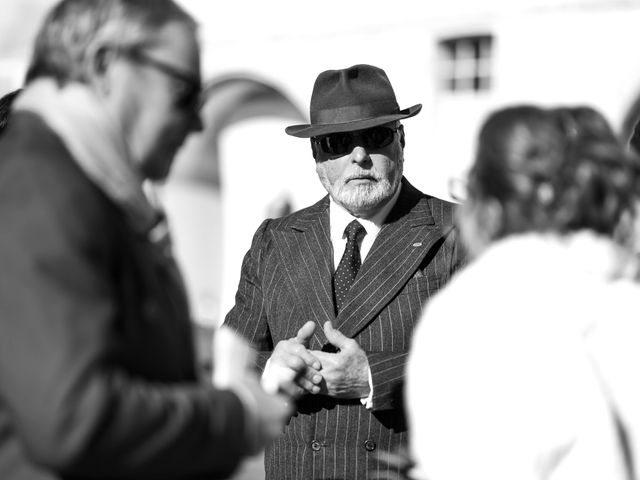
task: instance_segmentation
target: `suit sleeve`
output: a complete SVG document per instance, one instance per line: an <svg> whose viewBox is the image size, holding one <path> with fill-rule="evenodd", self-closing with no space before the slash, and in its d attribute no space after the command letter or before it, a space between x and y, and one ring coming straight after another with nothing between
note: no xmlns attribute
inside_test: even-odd
<svg viewBox="0 0 640 480"><path fill-rule="evenodd" d="M112 343L120 314L108 273L99 268L104 250L99 239L110 234L96 219L102 211L89 199L69 194L66 199L44 197L42 186L23 176L13 179L14 187L1 181L2 200L0 204L0 251L3 273L0 277L0 388L1 408L10 413L13 431L32 462L73 477L110 478L191 478L229 474L243 457L244 415L241 402L233 393L190 382L180 383L156 383L126 374L109 359L118 349Z"/></svg>
<svg viewBox="0 0 640 480"><path fill-rule="evenodd" d="M224 324L236 331L247 339L257 351L257 367L261 373L274 347L267 319L262 283L264 275L263 267L265 254L268 246L267 232L271 219L266 219L259 227L254 235L251 246L243 260L240 279L234 306L225 317Z"/></svg>
<svg viewBox="0 0 640 480"><path fill-rule="evenodd" d="M408 356L408 352L368 352L367 357L368 357L373 385L372 408L373 411L398 409L402 408L403 404L402 390L404 381L404 371Z"/></svg>

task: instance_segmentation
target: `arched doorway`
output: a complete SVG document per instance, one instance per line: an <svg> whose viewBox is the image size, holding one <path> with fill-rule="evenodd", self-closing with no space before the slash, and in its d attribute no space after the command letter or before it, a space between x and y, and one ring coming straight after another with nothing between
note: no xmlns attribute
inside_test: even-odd
<svg viewBox="0 0 640 480"><path fill-rule="evenodd" d="M202 110L204 129L190 137L178 154L169 179L160 189L160 195L166 209L174 237L175 254L183 270L191 301L193 316L197 323L207 329L218 326L230 305L237 286L242 256L250 244L253 233L263 218L286 213L293 205L286 191L292 182L281 172L288 170L287 164L297 160L289 148L304 148L305 160L311 163L307 145L302 145L284 134L284 126L304 121L304 116L282 91L263 81L243 75L211 79L206 85Z"/></svg>

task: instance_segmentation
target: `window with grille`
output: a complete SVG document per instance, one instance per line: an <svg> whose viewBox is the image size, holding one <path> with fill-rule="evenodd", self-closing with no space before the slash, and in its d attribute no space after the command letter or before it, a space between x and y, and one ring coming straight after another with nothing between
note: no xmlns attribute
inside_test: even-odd
<svg viewBox="0 0 640 480"><path fill-rule="evenodd" d="M473 92L488 91L491 87L491 64L493 37L489 35L474 35L444 39L439 42L439 68L441 88L446 91L457 92Z"/></svg>

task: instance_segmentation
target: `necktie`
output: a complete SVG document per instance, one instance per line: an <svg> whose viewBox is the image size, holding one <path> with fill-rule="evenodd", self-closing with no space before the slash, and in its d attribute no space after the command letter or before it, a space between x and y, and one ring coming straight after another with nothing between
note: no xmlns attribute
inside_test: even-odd
<svg viewBox="0 0 640 480"><path fill-rule="evenodd" d="M334 276L334 297L336 309L336 313L340 311L349 290L356 276L361 265L361 259L358 244L358 239L366 234L366 229L356 220L348 224L345 230L347 241L344 253L336 270Z"/></svg>

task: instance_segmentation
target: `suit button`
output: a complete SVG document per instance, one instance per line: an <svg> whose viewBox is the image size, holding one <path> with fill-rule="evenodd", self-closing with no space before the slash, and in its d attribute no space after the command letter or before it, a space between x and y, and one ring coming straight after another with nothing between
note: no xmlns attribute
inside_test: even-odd
<svg viewBox="0 0 640 480"><path fill-rule="evenodd" d="M370 440L366 440L364 443L364 449L370 452L374 451L376 448L376 444L374 441Z"/></svg>
<svg viewBox="0 0 640 480"><path fill-rule="evenodd" d="M311 443L311 447L313 451L318 451L322 448L321 443L316 440L313 440Z"/></svg>

